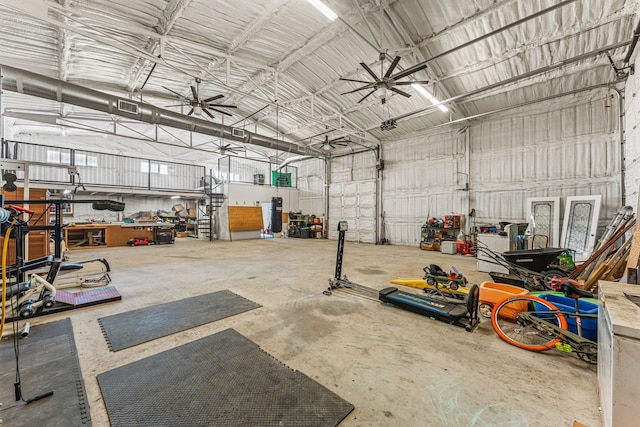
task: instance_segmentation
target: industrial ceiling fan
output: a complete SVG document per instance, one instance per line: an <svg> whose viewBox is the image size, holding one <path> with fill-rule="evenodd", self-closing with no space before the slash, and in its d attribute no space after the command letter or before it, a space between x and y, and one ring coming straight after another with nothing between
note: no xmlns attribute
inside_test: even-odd
<svg viewBox="0 0 640 427"><path fill-rule="evenodd" d="M235 154L237 154L245 151L244 147L235 146L229 143L225 144L221 142L218 146L221 155L224 155L228 153Z"/></svg>
<svg viewBox="0 0 640 427"><path fill-rule="evenodd" d="M228 116L232 116L232 114L218 108L238 108L234 105L228 105L213 103L215 101L225 96L221 94L204 99L201 99L199 93L199 86L202 81L200 78L196 78L196 86L191 85L190 87L193 95L192 99L186 97L162 85L162 87L178 96L183 103L168 106L168 107L179 106L190 106L191 108L187 115L191 116L192 114L201 115L203 112L212 119L215 117L208 111L211 110Z"/></svg>
<svg viewBox="0 0 640 427"><path fill-rule="evenodd" d="M352 141L349 139L343 136L331 139L330 140L328 135L325 135L325 139L321 142L321 148L327 150L331 148L334 149L338 146L348 146Z"/></svg>
<svg viewBox="0 0 640 427"><path fill-rule="evenodd" d="M376 92L381 101L382 105L386 103L387 90L394 92L409 98L411 95L395 87L396 86L416 84L426 84L430 81L397 81L421 70L427 68L426 64L411 67L393 74L401 58L400 56L395 56L386 72L383 75L385 54L387 53L381 52L379 56L380 64L380 77L374 73L372 69L364 62L359 63L362 67L374 80L368 81L344 78L340 78L340 80L361 83L365 85L356 89L342 93L341 95L348 94L368 89L371 90L357 102L360 103Z"/></svg>

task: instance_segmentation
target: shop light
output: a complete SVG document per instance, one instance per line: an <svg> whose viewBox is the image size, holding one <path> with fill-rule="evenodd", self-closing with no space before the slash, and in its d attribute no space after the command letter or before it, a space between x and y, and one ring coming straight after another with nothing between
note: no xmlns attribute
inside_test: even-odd
<svg viewBox="0 0 640 427"><path fill-rule="evenodd" d="M338 15L334 12L320 0L308 0L309 4L310 3L326 16L329 20L333 21L337 19Z"/></svg>
<svg viewBox="0 0 640 427"><path fill-rule="evenodd" d="M432 95L432 94L419 84L414 83L414 84L410 85L418 92L429 100L435 105L443 112L447 112L448 110L446 106L442 105L440 101Z"/></svg>

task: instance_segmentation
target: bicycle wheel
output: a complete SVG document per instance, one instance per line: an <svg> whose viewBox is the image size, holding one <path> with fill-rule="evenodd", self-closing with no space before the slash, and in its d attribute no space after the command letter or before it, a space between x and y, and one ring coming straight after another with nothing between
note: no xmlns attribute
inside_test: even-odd
<svg viewBox="0 0 640 427"><path fill-rule="evenodd" d="M557 343L563 341L555 333L544 326L540 321L555 325L563 329L567 329L567 323L566 319L553 304L543 299L528 295L523 295L508 298L497 304L492 311L492 326L501 339L515 346L532 351L543 351L553 348ZM527 316L519 313L526 312Z"/></svg>

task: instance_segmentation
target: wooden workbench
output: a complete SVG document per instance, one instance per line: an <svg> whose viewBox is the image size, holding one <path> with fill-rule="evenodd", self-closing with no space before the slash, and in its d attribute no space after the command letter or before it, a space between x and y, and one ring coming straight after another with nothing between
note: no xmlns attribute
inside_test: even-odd
<svg viewBox="0 0 640 427"><path fill-rule="evenodd" d="M129 241L134 238L147 239L151 241L156 239L156 229L170 230L175 238L175 232L172 224L154 223L119 223L117 224L73 224L65 227L65 243L67 248L72 249L107 247L126 246Z"/></svg>

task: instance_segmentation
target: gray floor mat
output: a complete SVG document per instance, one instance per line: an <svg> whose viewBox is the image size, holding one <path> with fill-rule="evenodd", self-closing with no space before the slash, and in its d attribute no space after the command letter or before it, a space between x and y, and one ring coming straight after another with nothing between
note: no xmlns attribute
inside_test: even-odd
<svg viewBox="0 0 640 427"><path fill-rule="evenodd" d="M23 398L28 399L53 390L53 395L29 404L15 401L13 384L15 380L15 357L12 337L3 339L0 345L0 402L4 403L0 410L0 417L3 421L3 425L12 426L87 426L91 426L90 413L76 351L71 322L69 318L58 321L33 326L28 338L19 341L19 361Z"/></svg>
<svg viewBox="0 0 640 427"><path fill-rule="evenodd" d="M336 426L354 409L352 405L302 373L292 370L260 349L258 345L231 328L215 334L112 370L97 376L112 427L129 426L206 426L237 427L260 426L295 427Z"/></svg>
<svg viewBox="0 0 640 427"><path fill-rule="evenodd" d="M98 319L102 328L111 350L116 351L218 320L260 307L260 305L242 297L228 290L221 291L148 307L105 317Z"/></svg>

